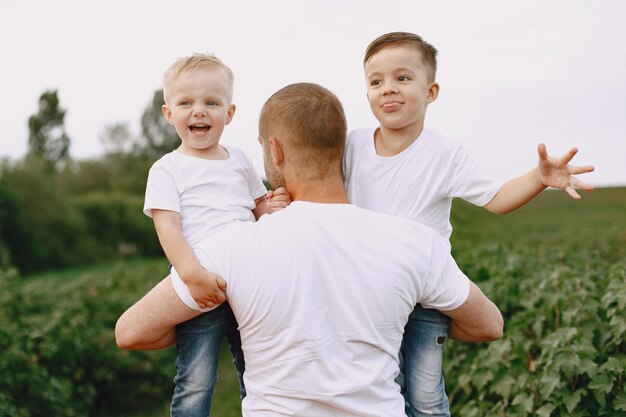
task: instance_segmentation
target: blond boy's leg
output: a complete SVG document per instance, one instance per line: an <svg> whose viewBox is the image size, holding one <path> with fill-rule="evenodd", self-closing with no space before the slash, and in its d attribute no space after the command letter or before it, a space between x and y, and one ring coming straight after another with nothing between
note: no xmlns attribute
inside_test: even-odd
<svg viewBox="0 0 626 417"><path fill-rule="evenodd" d="M117 321L115 331L116 342L120 348L138 350L161 349L175 344L175 336L174 329L176 325L197 316L203 313L188 307L176 294L169 275L125 312Z"/></svg>

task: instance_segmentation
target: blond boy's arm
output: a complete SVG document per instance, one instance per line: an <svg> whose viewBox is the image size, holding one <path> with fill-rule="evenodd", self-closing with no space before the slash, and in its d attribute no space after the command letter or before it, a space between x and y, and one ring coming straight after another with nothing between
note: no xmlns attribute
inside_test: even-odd
<svg viewBox="0 0 626 417"><path fill-rule="evenodd" d="M188 243L182 234L180 214L174 211L153 209L152 215L159 240L168 259L179 275L181 279L189 288L190 293L200 308L210 308L225 301L226 297L224 292L226 288L226 284L218 275L206 270L201 266Z"/></svg>
<svg viewBox="0 0 626 417"><path fill-rule="evenodd" d="M285 187L280 187L275 190L269 191L262 197L257 198L255 201L256 205L255 209L252 210L257 220L264 214L270 214L276 211L283 209L291 203L291 198Z"/></svg>
<svg viewBox="0 0 626 417"><path fill-rule="evenodd" d="M594 187L579 180L575 175L594 171L594 166L573 166L569 163L578 151L575 147L559 158L548 156L545 144L538 144L538 151L539 161L537 166L527 173L505 183L494 198L483 207L494 214L505 214L515 210L527 203L548 187L563 189L574 199L580 199L580 195L574 189L581 189L587 191L592 191Z"/></svg>

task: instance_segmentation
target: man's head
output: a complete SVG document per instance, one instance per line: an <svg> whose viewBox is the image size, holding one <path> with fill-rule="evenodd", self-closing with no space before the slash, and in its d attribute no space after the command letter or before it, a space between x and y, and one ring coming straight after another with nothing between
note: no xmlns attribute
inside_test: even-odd
<svg viewBox="0 0 626 417"><path fill-rule="evenodd" d="M383 49L402 45L411 47L419 56L428 74L428 82L434 82L437 68L437 62L436 58L438 52L434 46L423 40L423 38L415 34L406 32L392 32L380 36L371 42L366 49L364 60L364 67L371 58Z"/></svg>
<svg viewBox="0 0 626 417"><path fill-rule="evenodd" d="M210 54L203 53L180 58L173 63L164 75L163 91L165 103L162 107L162 111L168 123L174 126L182 142L178 149L183 153L200 157L208 157L219 150L219 141L225 125L229 124L237 108L232 104L233 84L233 73L221 60Z"/></svg>
<svg viewBox="0 0 626 417"><path fill-rule="evenodd" d="M342 165L347 125L342 105L336 96L328 90L316 84L308 83L298 83L289 85L276 92L267 100L262 109L259 124L259 139L264 150L264 160L267 178L274 188L285 186L285 174L296 176L299 180L312 181L322 181L329 179L342 178Z"/></svg>

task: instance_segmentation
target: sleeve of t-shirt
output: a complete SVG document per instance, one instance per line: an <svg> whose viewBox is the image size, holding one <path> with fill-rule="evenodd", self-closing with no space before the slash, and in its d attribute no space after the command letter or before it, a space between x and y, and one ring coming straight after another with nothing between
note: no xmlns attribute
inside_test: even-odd
<svg viewBox="0 0 626 417"><path fill-rule="evenodd" d="M216 309L219 305L208 308L200 308L193 298L186 284L182 280L174 267L172 267L170 273L171 281L174 289L179 298L190 308L197 311L206 312ZM219 249L219 246L211 248L206 245L205 242L201 242L200 245L192 249L199 262L204 268L221 276L222 276L221 272L211 256L209 256L210 251Z"/></svg>
<svg viewBox="0 0 626 417"><path fill-rule="evenodd" d="M245 157L248 168L248 182L250 194L254 200L264 195L268 191L260 176L254 167L250 158L246 155Z"/></svg>
<svg viewBox="0 0 626 417"><path fill-rule="evenodd" d="M459 268L450 253L449 248L443 238L437 233L432 233L432 240L429 273L424 283L422 298L419 303L425 308L443 310L452 310L462 305L467 299L469 295L470 283L468 278Z"/></svg>
<svg viewBox="0 0 626 417"><path fill-rule="evenodd" d="M146 188L145 198L143 211L147 216L152 217L152 209L158 209L174 211L180 213L180 195L176 186L173 176L164 166L154 164L151 168L149 172Z"/></svg>
<svg viewBox="0 0 626 417"><path fill-rule="evenodd" d="M448 192L450 197L459 197L477 206L481 207L490 202L502 186L501 182L486 174L480 166L462 146L455 150L451 171L448 177Z"/></svg>

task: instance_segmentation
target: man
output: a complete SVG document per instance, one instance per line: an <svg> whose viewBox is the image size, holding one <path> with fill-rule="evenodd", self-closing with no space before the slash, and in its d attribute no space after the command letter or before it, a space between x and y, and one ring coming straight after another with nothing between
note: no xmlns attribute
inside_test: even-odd
<svg viewBox="0 0 626 417"><path fill-rule="evenodd" d="M287 187L293 201L287 208L261 218L258 222L235 224L197 245L193 250L203 266L226 280L228 299L239 325L246 364L244 376L247 394L242 403L243 416L404 416L404 400L394 379L398 373L398 354L407 318L419 301L424 307L438 309L451 318L459 333L476 340L495 340L502 335L503 319L498 309L457 267L441 237L428 227L391 216L371 212L348 204L341 170L346 131L346 121L340 102L331 92L315 84L300 83L287 86L276 93L265 103L260 118L259 131L267 177L274 187ZM201 313L173 269L171 277L167 277L121 317L115 327L118 346L128 349L160 348L173 343L172 327Z"/></svg>

